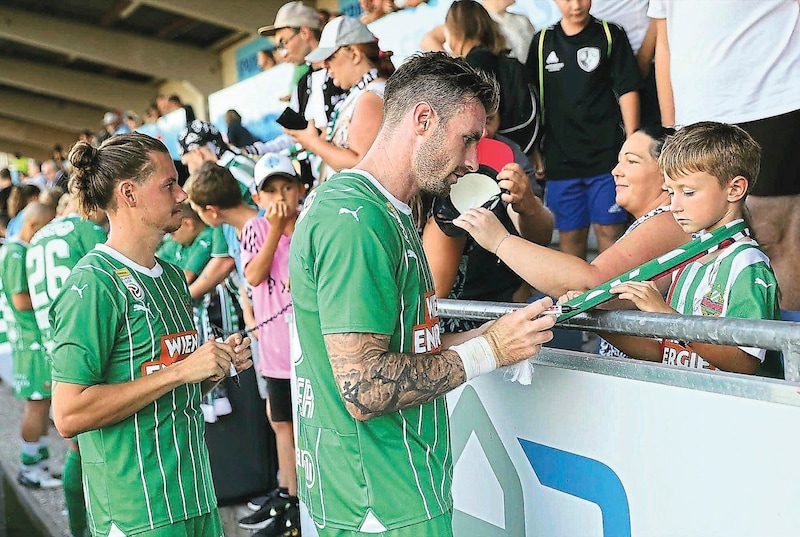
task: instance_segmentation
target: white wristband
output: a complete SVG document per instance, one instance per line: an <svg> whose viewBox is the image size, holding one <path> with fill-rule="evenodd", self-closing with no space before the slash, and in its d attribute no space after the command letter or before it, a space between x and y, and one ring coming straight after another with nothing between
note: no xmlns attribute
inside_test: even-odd
<svg viewBox="0 0 800 537"><path fill-rule="evenodd" d="M482 374L490 372L497 368L497 361L487 339L483 336L479 336L458 345L451 346L450 349L456 351L463 364L466 376L466 380L468 381Z"/></svg>

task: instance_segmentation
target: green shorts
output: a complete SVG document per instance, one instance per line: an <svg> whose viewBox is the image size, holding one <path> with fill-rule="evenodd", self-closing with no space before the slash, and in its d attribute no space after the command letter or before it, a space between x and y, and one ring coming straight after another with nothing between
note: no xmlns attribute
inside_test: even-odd
<svg viewBox="0 0 800 537"><path fill-rule="evenodd" d="M172 524L151 530L146 530L129 535L129 537L174 537L179 536L184 537L224 537L219 511L216 508L209 513Z"/></svg>
<svg viewBox="0 0 800 537"><path fill-rule="evenodd" d="M15 398L22 399L40 400L52 397L52 381L51 364L44 352L40 350L13 350L12 355L14 390Z"/></svg>
<svg viewBox="0 0 800 537"><path fill-rule="evenodd" d="M418 537L422 536L427 537L452 537L452 514L448 513L433 519L393 530L389 530L378 533L366 533L355 531L330 528L317 529L318 537Z"/></svg>

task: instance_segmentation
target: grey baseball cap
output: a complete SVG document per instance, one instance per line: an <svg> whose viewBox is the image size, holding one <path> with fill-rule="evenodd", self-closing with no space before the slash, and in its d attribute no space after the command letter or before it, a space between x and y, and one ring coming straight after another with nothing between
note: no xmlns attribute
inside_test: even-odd
<svg viewBox="0 0 800 537"><path fill-rule="evenodd" d="M277 30L290 27L295 28L307 27L314 29L319 29L321 25L321 21L318 12L313 8L306 6L301 1L294 1L285 4L279 9L276 15L274 24L259 28L259 33L263 36L269 36L274 35Z"/></svg>
<svg viewBox="0 0 800 537"><path fill-rule="evenodd" d="M318 47L305 57L306 61L310 63L320 62L327 59L332 55L341 47L348 45L370 43L375 42L375 36L361 21L356 18L344 16L340 16L329 21L324 28L321 35Z"/></svg>

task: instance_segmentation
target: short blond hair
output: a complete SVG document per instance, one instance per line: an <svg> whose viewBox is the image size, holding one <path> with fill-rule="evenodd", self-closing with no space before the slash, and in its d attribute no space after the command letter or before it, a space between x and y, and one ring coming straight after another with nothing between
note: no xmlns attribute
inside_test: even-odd
<svg viewBox="0 0 800 537"><path fill-rule="evenodd" d="M665 176L674 179L694 172L704 172L717 178L722 187L735 177L741 176L748 180L748 193L753 187L760 171L761 147L749 134L738 126L715 122L700 122L679 129L675 134L667 138L657 163Z"/></svg>

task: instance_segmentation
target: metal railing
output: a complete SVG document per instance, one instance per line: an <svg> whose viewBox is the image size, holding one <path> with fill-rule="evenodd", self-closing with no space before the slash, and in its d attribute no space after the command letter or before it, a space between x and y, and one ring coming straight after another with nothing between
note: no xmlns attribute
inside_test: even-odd
<svg viewBox="0 0 800 537"><path fill-rule="evenodd" d="M793 322L662 314L627 310L596 310L573 317L555 326L559 328L613 333L649 337L661 337L689 341L760 348L783 351L786 380L795 383L800 381L800 323ZM795 386L787 382L716 371L692 370L637 360L622 360L574 352L549 351L538 354L532 358L532 362L622 377L765 400L775 400L800 406L800 399ZM439 317L475 320L493 320L525 304L440 299L437 308Z"/></svg>

